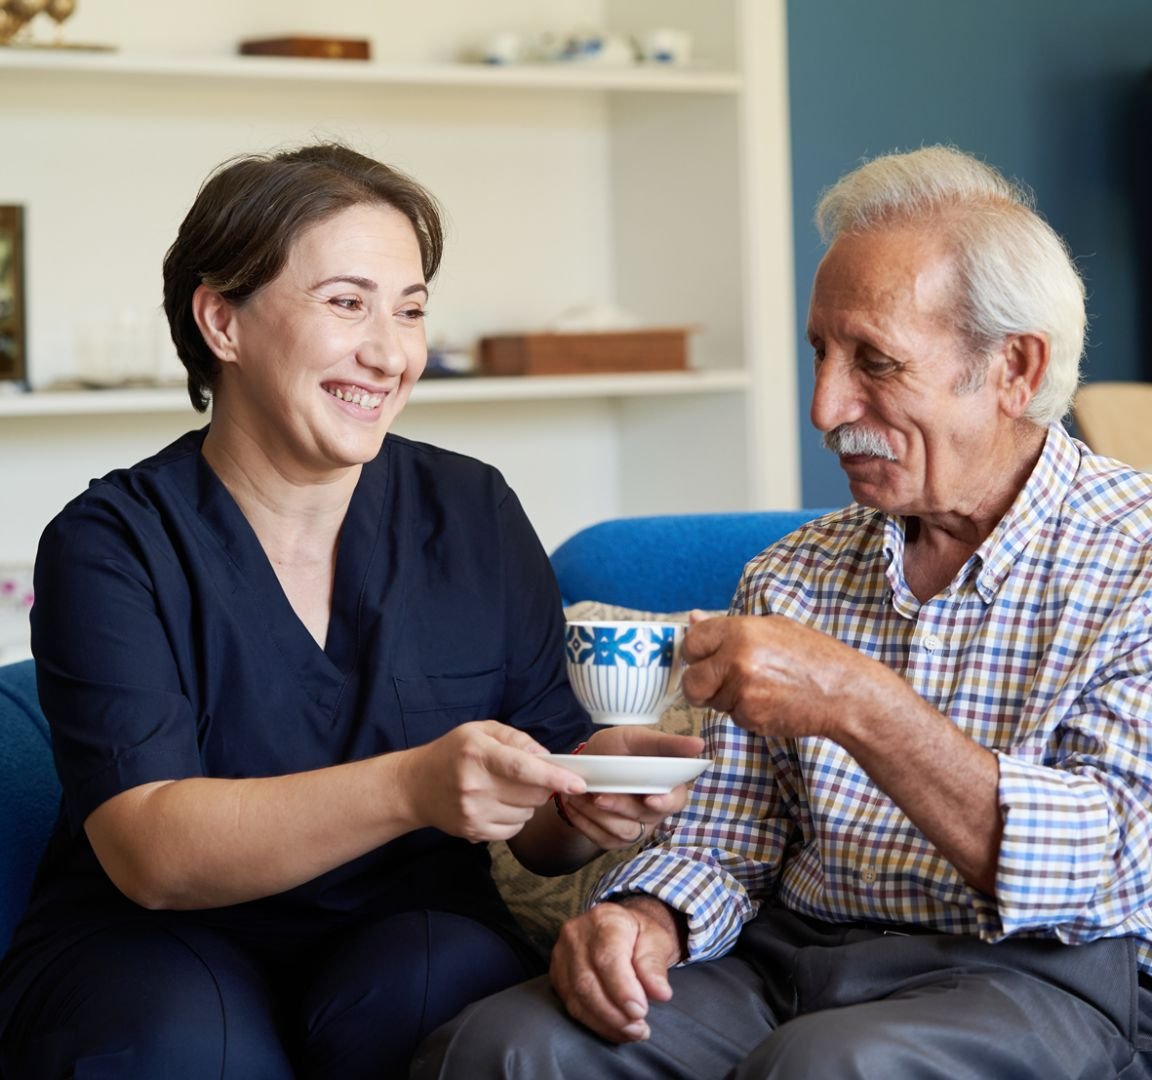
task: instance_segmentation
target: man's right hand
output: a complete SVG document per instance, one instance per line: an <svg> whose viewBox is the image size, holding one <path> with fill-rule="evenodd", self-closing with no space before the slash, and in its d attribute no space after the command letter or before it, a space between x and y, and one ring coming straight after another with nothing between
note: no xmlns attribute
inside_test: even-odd
<svg viewBox="0 0 1152 1080"><path fill-rule="evenodd" d="M673 995L667 976L668 969L681 960L684 953L683 917L656 898L636 896L599 904L565 924L553 949L550 972L552 983L571 1016L605 1039L618 1043L646 1040L650 1033L646 1019L649 1000L666 1001Z"/></svg>

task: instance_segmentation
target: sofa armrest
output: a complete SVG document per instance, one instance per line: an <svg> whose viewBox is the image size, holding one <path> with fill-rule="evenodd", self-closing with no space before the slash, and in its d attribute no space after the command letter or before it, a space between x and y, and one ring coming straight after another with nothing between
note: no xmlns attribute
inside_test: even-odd
<svg viewBox="0 0 1152 1080"><path fill-rule="evenodd" d="M25 661L0 667L0 955L6 949L14 926L23 912L34 875L58 812L60 789L53 761L48 726L39 708L33 662Z"/></svg>

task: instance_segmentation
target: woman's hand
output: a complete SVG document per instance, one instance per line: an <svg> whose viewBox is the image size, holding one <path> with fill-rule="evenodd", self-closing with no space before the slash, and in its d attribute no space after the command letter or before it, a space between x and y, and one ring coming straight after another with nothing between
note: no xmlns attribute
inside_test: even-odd
<svg viewBox="0 0 1152 1080"><path fill-rule="evenodd" d="M688 785L683 784L662 795L590 794L568 794L560 796L563 808L571 824L602 850L613 850L629 847L647 838L657 824L684 806L688 796ZM583 753L590 755L620 755L696 757L703 751L704 741L698 737L668 734L644 727L614 726L599 728L586 743Z"/></svg>
<svg viewBox="0 0 1152 1080"><path fill-rule="evenodd" d="M573 796L586 790L583 778L544 759L546 749L525 733L493 720L465 723L432 742L407 752L401 774L415 828L431 826L473 842L507 839L514 836L555 791Z"/></svg>

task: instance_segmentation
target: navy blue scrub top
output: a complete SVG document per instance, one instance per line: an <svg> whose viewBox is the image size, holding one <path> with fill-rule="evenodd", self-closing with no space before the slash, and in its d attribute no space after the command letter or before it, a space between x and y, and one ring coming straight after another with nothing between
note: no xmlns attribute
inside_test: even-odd
<svg viewBox="0 0 1152 1080"><path fill-rule="evenodd" d="M98 481L66 507L44 532L37 557L32 628L41 703L48 719L63 790L62 813L0 979L0 1028L4 997L79 935L113 920L144 915L197 920L255 935L421 906L462 911L498 924L507 917L490 880L487 849L427 828L411 833L283 894L210 912L145 913L114 888L94 857L82 827L90 812L113 795L143 783L200 776L238 778L294 773L424 744L466 721L494 718L524 730L553 751L569 750L585 737L590 723L569 689L563 664L561 600L545 554L517 499L496 470L466 457L389 434L377 459L364 466L340 535L328 637L323 651L294 613L258 540L238 507L199 452L206 430L190 432L156 456Z"/></svg>

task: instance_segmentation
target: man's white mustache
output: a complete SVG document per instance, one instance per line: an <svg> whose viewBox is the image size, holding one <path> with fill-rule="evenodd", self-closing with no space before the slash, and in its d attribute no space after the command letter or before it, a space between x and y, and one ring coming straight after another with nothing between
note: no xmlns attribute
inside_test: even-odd
<svg viewBox="0 0 1152 1080"><path fill-rule="evenodd" d="M870 456L896 462L898 458L883 435L865 428L842 425L824 434L823 446L839 456Z"/></svg>

